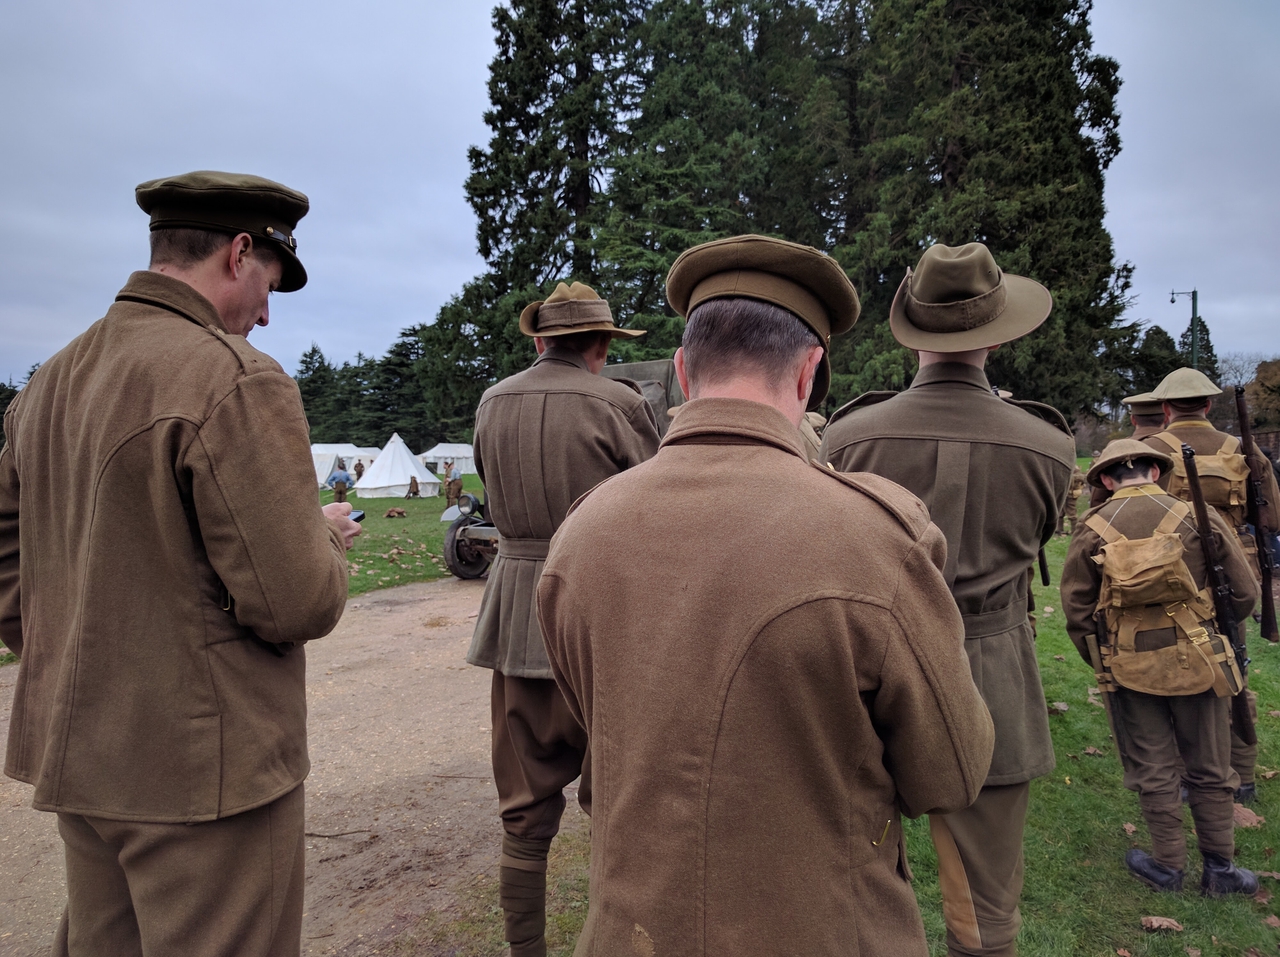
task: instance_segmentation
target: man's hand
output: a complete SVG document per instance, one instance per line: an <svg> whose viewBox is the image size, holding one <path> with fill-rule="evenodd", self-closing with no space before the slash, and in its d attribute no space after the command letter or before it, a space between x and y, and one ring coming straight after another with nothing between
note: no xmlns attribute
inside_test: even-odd
<svg viewBox="0 0 1280 957"><path fill-rule="evenodd" d="M322 507L322 511L326 518L338 531L345 543L345 548L349 551L353 546L354 540L362 531L362 526L346 517L353 511L351 503L343 503L332 503Z"/></svg>

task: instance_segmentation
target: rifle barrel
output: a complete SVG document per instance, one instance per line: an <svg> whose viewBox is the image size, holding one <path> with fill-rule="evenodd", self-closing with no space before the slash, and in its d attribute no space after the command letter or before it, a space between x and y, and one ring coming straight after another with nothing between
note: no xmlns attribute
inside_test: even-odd
<svg viewBox="0 0 1280 957"><path fill-rule="evenodd" d="M1253 528L1261 581L1261 632L1264 638L1273 643L1280 642L1280 629L1278 629L1272 584L1273 580L1273 564L1271 548L1272 530L1264 526L1261 519L1262 491L1262 479L1259 474L1258 451L1252 435L1245 388L1236 385L1235 396L1242 445L1250 470L1250 477L1246 502L1248 519Z"/></svg>

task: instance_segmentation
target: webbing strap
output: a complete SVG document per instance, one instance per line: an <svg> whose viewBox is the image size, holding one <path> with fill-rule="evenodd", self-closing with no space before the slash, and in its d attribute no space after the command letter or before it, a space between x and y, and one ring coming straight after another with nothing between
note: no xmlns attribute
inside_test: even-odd
<svg viewBox="0 0 1280 957"><path fill-rule="evenodd" d="M1172 533L1190 513L1190 507L1180 499L1173 507L1169 508L1167 513L1154 530L1158 533Z"/></svg>
<svg viewBox="0 0 1280 957"><path fill-rule="evenodd" d="M1085 522L1086 527L1095 532L1107 545L1118 541L1128 540L1125 536L1114 528L1111 523L1095 513L1087 518Z"/></svg>
<svg viewBox="0 0 1280 957"><path fill-rule="evenodd" d="M1181 448L1181 440L1171 432L1165 431L1149 437L1159 440L1175 453L1175 466L1180 462Z"/></svg>
<svg viewBox="0 0 1280 957"><path fill-rule="evenodd" d="M1223 444L1219 450L1218 454L1235 454L1239 452L1240 448L1239 440L1234 436L1228 435Z"/></svg>

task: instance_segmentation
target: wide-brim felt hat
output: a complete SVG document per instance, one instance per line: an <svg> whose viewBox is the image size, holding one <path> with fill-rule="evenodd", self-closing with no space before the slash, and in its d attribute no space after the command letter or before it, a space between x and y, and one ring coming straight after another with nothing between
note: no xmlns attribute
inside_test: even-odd
<svg viewBox="0 0 1280 957"><path fill-rule="evenodd" d="M1102 488L1101 475L1107 469L1119 463L1131 464L1143 460L1149 460L1158 464L1162 475L1168 474L1172 471L1174 463L1172 457L1142 442L1129 438L1111 441L1092 464L1086 476L1087 483L1095 487Z"/></svg>
<svg viewBox="0 0 1280 957"><path fill-rule="evenodd" d="M909 269L898 289L890 308L890 328L896 340L908 349L938 352L961 352L982 348L988 348L1020 338L1041 325L1052 311L1052 295L1037 281L1002 272L984 243L970 243L956 248L937 244L925 251L915 269Z"/></svg>
<svg viewBox="0 0 1280 957"><path fill-rule="evenodd" d="M1154 397L1154 393L1148 392L1122 398L1121 403L1127 406L1130 413L1141 415L1155 415L1162 414L1163 410L1162 401Z"/></svg>
<svg viewBox="0 0 1280 957"><path fill-rule="evenodd" d="M609 305L590 287L577 281L570 285L560 282L546 299L530 303L521 312L519 323L520 331L526 336L544 338L594 331L609 332L612 338L635 338L646 334L646 330L620 328L615 325Z"/></svg>
<svg viewBox="0 0 1280 957"><path fill-rule="evenodd" d="M1194 368L1183 367L1170 372L1151 393L1152 398L1160 402L1176 400L1208 399L1221 394L1222 390L1217 386L1202 372Z"/></svg>
<svg viewBox="0 0 1280 957"><path fill-rule="evenodd" d="M831 257L812 247L762 235L742 235L701 244L682 253L671 267L666 280L666 298L676 312L686 319L701 303L718 298L750 298L774 304L796 316L818 336L824 348L807 408L813 411L826 397L830 383L830 337L848 331L856 322L861 311L857 291L839 264Z"/></svg>
<svg viewBox="0 0 1280 957"><path fill-rule="evenodd" d="M275 251L282 263L282 278L276 292L291 292L302 288L307 283L307 274L298 257L294 231L298 222L310 210L307 195L260 176L212 171L197 171L176 176L147 181L137 186L135 193L138 206L151 216L150 229L193 228L230 234L247 233L262 245Z"/></svg>

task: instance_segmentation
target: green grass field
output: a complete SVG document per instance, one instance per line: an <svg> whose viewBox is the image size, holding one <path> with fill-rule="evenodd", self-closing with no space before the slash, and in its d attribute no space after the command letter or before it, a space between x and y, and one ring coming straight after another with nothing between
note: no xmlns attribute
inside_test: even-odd
<svg viewBox="0 0 1280 957"><path fill-rule="evenodd" d="M443 538L448 525L439 520L446 506L444 495L410 500L390 498L364 499L349 495L349 504L366 512L363 529L348 557L350 574L349 593L353 597L374 590L417 581L427 581L450 576L442 560ZM463 478L464 490L481 494L483 486L476 475L468 475ZM404 508L406 518L386 518L385 514L392 507ZM332 491L320 492L321 505L332 502Z"/></svg>

